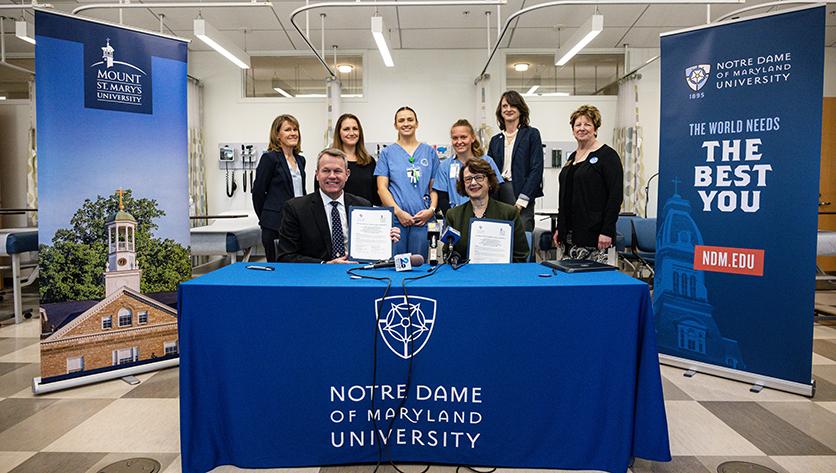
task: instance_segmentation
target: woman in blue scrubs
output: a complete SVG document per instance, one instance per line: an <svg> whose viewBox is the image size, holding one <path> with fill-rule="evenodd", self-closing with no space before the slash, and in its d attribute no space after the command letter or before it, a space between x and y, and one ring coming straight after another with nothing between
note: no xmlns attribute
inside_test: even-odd
<svg viewBox="0 0 836 473"><path fill-rule="evenodd" d="M411 107L401 107L395 114L395 127L398 133L397 141L384 149L381 153L375 169L378 191L383 205L394 208L395 225L401 229L401 238L394 248L395 254L408 253L423 255L425 259L428 253L427 222L433 218L437 207L437 195L433 187L433 177L439 165L439 159L434 149L427 144L419 142L416 136L418 125L417 115Z"/></svg>

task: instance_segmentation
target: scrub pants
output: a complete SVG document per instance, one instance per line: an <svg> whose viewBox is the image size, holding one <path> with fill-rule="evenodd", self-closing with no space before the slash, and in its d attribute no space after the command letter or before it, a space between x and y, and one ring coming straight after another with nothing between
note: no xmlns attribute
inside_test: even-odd
<svg viewBox="0 0 836 473"><path fill-rule="evenodd" d="M419 254L423 256L426 261L428 254L427 225L419 226L414 226L404 227L395 219L395 225L401 230L400 240L394 245L394 254L402 254L404 253Z"/></svg>

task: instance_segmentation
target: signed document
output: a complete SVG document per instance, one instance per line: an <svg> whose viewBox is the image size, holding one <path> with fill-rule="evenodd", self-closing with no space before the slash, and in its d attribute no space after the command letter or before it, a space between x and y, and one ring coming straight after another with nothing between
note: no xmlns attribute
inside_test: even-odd
<svg viewBox="0 0 836 473"><path fill-rule="evenodd" d="M513 222L487 219L481 219L471 218L470 223L470 230L468 247L469 263L474 264L494 264L511 263L512 259L513 238L514 234Z"/></svg>
<svg viewBox="0 0 836 473"><path fill-rule="evenodd" d="M391 208L351 207L349 217L349 259L355 261L377 261L390 259L393 255L393 248L390 233L393 221L393 212Z"/></svg>

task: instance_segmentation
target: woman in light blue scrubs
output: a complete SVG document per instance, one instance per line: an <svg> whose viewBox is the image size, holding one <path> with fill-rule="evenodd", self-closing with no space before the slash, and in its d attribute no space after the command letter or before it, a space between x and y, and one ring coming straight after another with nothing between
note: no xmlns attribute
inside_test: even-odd
<svg viewBox="0 0 836 473"><path fill-rule="evenodd" d="M433 219L437 206L437 195L433 187L433 177L439 165L439 159L434 149L427 144L419 142L415 134L418 127L417 115L411 107L401 107L395 114L395 127L398 133L397 142L383 149L381 153L375 169L378 190L383 206L394 207L395 225L401 229L401 238L394 248L395 254L408 253L423 255L427 259L428 248L427 233L427 222Z"/></svg>

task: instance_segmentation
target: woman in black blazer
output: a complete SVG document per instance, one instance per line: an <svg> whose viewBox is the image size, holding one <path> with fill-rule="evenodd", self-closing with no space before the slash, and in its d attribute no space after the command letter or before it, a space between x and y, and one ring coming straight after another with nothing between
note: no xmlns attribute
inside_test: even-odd
<svg viewBox="0 0 836 473"><path fill-rule="evenodd" d="M495 161L505 181L500 188L500 200L516 206L520 211L521 219L527 231L532 231L534 226L534 213L535 199L542 196L544 159L541 136L538 129L529 126L529 108L520 94L515 91L506 91L502 96L496 110L496 115L499 127L502 131L491 139L488 153Z"/></svg>
<svg viewBox="0 0 836 473"><path fill-rule="evenodd" d="M575 259L591 259L605 264L607 260L606 250L613 244L616 233L616 224L623 198L623 169L620 158L615 150L597 140L597 130L601 124L601 114L595 106L583 105L571 115L570 122L578 147L569 157L559 176L559 209L557 227L554 237L555 244L563 244L565 256Z"/></svg>
<svg viewBox="0 0 836 473"><path fill-rule="evenodd" d="M258 164L252 190L253 204L262 232L262 241L268 262L276 262L275 241L279 235L282 217L282 209L286 201L292 198L305 195L305 159L301 154L301 138L298 121L292 115L279 115L271 125L268 150L262 155Z"/></svg>

